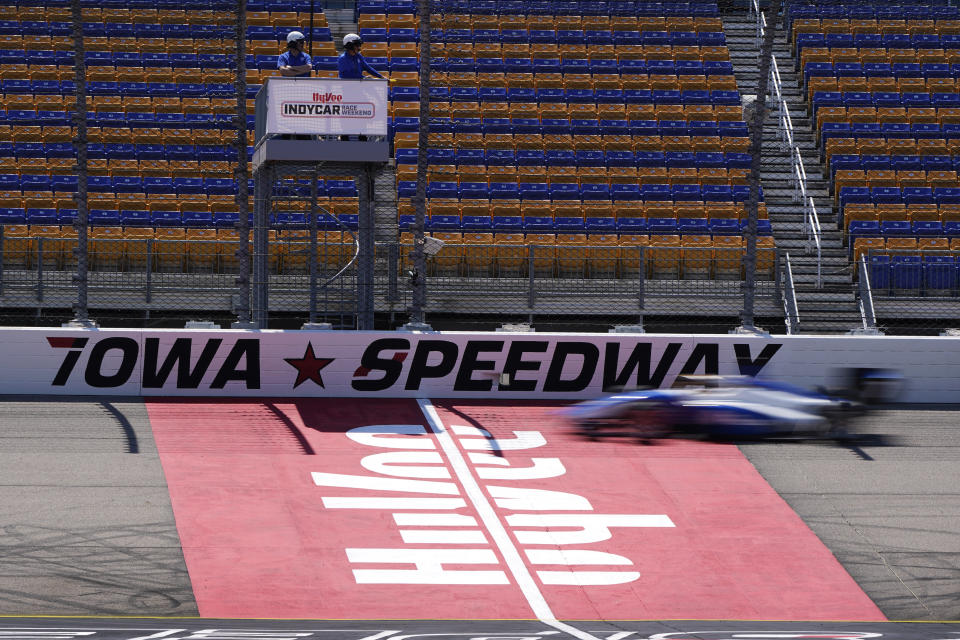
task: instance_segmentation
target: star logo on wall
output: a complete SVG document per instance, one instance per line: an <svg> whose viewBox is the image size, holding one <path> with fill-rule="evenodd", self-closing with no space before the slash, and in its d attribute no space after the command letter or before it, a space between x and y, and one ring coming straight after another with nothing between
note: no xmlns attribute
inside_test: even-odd
<svg viewBox="0 0 960 640"><path fill-rule="evenodd" d="M297 377L293 387L294 389L308 380L311 380L322 388L326 388L325 387L320 371L335 360L332 358L318 358L316 357L311 343L308 343L306 350L302 358L285 358L285 361L298 370Z"/></svg>

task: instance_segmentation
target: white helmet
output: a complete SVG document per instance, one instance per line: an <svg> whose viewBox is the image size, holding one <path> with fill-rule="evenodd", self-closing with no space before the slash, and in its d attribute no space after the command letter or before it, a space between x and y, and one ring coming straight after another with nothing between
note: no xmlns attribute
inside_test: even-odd
<svg viewBox="0 0 960 640"><path fill-rule="evenodd" d="M288 44L298 41L306 40L304 34L298 31L291 31L287 36L286 40Z"/></svg>
<svg viewBox="0 0 960 640"><path fill-rule="evenodd" d="M356 45L362 45L363 42L360 36L354 33L349 33L343 37L343 44L344 48L348 48L352 47Z"/></svg>

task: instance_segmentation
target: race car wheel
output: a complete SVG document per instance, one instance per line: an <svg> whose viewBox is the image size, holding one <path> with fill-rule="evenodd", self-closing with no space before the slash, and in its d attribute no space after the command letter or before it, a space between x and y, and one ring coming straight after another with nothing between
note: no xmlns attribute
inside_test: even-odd
<svg viewBox="0 0 960 640"><path fill-rule="evenodd" d="M627 427L633 431L638 441L644 442L654 439L665 437L668 433L665 417L666 408L661 405L644 404L632 407L624 416Z"/></svg>

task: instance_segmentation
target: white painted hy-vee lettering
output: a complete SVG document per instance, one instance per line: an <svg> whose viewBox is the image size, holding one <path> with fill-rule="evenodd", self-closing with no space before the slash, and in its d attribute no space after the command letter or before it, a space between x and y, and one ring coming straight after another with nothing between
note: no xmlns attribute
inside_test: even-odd
<svg viewBox="0 0 960 640"><path fill-rule="evenodd" d="M526 565L531 567L542 585L602 586L631 582L640 578L640 572L607 567L632 567L633 562L624 556L584 546L604 542L613 538L613 528L674 527L672 520L664 514L597 514L586 497L572 493L505 484L511 482L557 478L568 472L560 459L555 457L532 457L520 464L497 453L538 449L548 443L540 431L515 431L513 438L496 438L483 429L458 423L434 432L419 424L362 426L345 433L354 443L384 451L367 454L359 463L369 474L357 475L314 471L312 481L326 490L320 499L326 509L376 509L390 511L404 545L431 545L384 548L346 548L357 584L510 585L509 572L502 567L497 551L504 555L501 519L514 534ZM363 489L372 495L338 496L330 493L331 488ZM543 566L574 567L586 565L592 569L536 569ZM482 483L492 503L481 493L469 489ZM473 548L443 546L471 544ZM476 567L451 569L450 565Z"/></svg>

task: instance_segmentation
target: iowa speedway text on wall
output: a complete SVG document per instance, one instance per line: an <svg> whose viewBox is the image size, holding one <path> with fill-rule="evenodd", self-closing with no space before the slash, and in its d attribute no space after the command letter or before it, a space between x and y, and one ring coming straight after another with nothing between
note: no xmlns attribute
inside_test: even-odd
<svg viewBox="0 0 960 640"><path fill-rule="evenodd" d="M841 367L887 367L899 369L909 381L902 400L916 402L951 402L960 396L960 338L902 338L863 336L799 337L795 336L560 334L354 332L122 330L0 329L0 379L4 393L295 397L376 395L382 397L482 397L556 399L594 397L613 387L670 386L678 375L711 373L753 375L812 387L831 384L831 377Z"/></svg>

